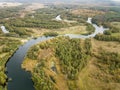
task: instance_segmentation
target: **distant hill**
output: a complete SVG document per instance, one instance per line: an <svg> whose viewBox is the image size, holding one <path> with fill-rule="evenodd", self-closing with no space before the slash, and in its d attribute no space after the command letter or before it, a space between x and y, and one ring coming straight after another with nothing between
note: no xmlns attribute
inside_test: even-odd
<svg viewBox="0 0 120 90"><path fill-rule="evenodd" d="M36 2L45 3L60 3L58 2L62 3L60 2L65 3L77 3L80 4L78 3L82 4L80 3L85 4L92 4L90 3L95 4L104 3L105 4L118 4L118 2L116 3L115 0L0 0L0 2L15 2L28 3Z"/></svg>
<svg viewBox="0 0 120 90"><path fill-rule="evenodd" d="M47 3L54 2L67 2L65 3L70 2L109 2L113 0L0 0L0 1L4 2L2 1L7 2L49 2Z"/></svg>

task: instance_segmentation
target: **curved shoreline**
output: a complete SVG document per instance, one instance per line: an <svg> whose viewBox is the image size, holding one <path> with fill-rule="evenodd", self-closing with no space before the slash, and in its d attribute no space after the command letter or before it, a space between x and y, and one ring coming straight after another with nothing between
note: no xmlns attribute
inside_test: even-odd
<svg viewBox="0 0 120 90"><path fill-rule="evenodd" d="M22 69L21 65L24 59L26 54L30 47L34 45L43 41L48 40L54 37L48 37L42 36L36 39L31 39L22 45L18 47L11 57L10 57L6 63L6 65L5 65L7 68L8 72L7 74L8 78L12 78L12 82L8 81L8 82L7 86L8 90L34 90L33 83L31 79L31 74L23 69ZM90 18L88 18L88 23L92 24L95 28L95 32L89 35L82 35L70 34L66 34L62 36L69 36L71 38L89 38L93 37L97 34L105 31L106 29L102 27L97 26L97 25L92 23L92 19ZM22 80L24 81L21 81ZM25 84L27 85L24 85Z"/></svg>
<svg viewBox="0 0 120 90"><path fill-rule="evenodd" d="M99 27L98 25L92 23L92 18L88 18L87 22L92 25L93 25L94 29L95 27L95 32L89 35L85 35L75 34L66 34L63 36L69 36L71 38L91 38L95 37L95 35L99 34L100 32L102 35L105 30L108 30L108 28L105 28L102 26Z"/></svg>
<svg viewBox="0 0 120 90"><path fill-rule="evenodd" d="M20 46L8 61L6 64L7 69L8 73L7 74L8 78L11 78L12 81L8 81L7 88L9 90L34 90L33 83L31 79L31 75L30 72L26 72L25 70L21 68L21 65L27 52L29 48L35 44L37 44L39 42L47 40L53 37L47 37L41 36L43 37L39 37L38 39L32 39L27 42L23 45Z"/></svg>

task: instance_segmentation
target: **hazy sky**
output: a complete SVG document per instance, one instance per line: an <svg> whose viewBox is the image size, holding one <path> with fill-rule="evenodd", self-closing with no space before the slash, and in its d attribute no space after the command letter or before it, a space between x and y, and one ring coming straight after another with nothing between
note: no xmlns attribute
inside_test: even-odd
<svg viewBox="0 0 120 90"><path fill-rule="evenodd" d="M120 0L112 0L115 1L120 1Z"/></svg>
<svg viewBox="0 0 120 90"><path fill-rule="evenodd" d="M35 1L40 2L54 2L58 1L61 2L59 1L64 2L77 2L75 1L80 2L92 2L96 1L97 3L97 1L102 2L108 1L106 2L111 1L119 1L120 3L120 0L0 0L0 1L4 1L2 2L7 1L13 1L17 2L15 1L20 2L37 2Z"/></svg>

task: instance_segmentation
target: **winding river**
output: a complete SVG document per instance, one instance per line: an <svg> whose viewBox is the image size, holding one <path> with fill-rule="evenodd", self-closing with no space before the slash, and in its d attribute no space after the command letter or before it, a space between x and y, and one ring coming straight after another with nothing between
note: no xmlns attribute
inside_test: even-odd
<svg viewBox="0 0 120 90"><path fill-rule="evenodd" d="M85 35L75 34L67 34L64 36L69 36L71 38L91 38L96 36L94 35L101 33L102 35L104 31L109 29L107 28L105 28L102 26L99 27L98 25L92 23L92 18L88 18L87 22L90 24L92 24L95 29L95 32L89 35Z"/></svg>
<svg viewBox="0 0 120 90"><path fill-rule="evenodd" d="M32 39L28 41L28 42L21 46L19 48L9 60L7 64L6 65L8 74L7 72L8 79L9 78L11 78L11 81L8 81L7 89L10 90L35 90L33 86L33 83L31 79L31 74L28 72L27 72L21 68L21 65L27 52L30 47L39 42L41 42L52 38L54 37L47 37L41 36L43 37L40 37L36 39ZM91 24L95 27L95 32L93 34L85 36L85 35L68 34L64 35L66 36L69 36L71 38L89 38L93 37L97 34L99 33L103 33L104 30L108 30L102 27L102 26L100 27L95 24L92 24L91 20L93 19L90 18L89 17L87 22Z"/></svg>
<svg viewBox="0 0 120 90"><path fill-rule="evenodd" d="M36 39L32 39L28 41L28 42L21 46L19 48L9 60L7 64L6 65L8 74L7 72L8 79L9 78L13 79L12 80L8 82L7 89L10 90L34 90L33 83L31 79L31 76L29 72L27 72L21 68L22 61L23 61L26 54L29 48L35 44L37 44L39 42L47 40L53 38L51 37L47 37L41 36L43 37L40 37Z"/></svg>

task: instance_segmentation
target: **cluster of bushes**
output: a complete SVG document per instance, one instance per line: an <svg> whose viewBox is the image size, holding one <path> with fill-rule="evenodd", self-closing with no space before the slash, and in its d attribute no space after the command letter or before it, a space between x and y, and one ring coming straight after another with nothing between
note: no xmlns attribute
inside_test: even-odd
<svg viewBox="0 0 120 90"><path fill-rule="evenodd" d="M95 39L105 41L116 41L120 42L120 36L118 35L111 35L114 34L120 33L120 29L116 27L110 25L110 30L108 30L104 31L104 34L99 34L95 36Z"/></svg>
<svg viewBox="0 0 120 90"><path fill-rule="evenodd" d="M18 6L14 7L11 7L7 8L9 7L5 8L1 8L0 11L0 19L7 18L17 17L18 16L18 12L24 8L23 6Z"/></svg>
<svg viewBox="0 0 120 90"><path fill-rule="evenodd" d="M103 32L105 33L103 34L107 35L111 35L113 33L109 30L107 30Z"/></svg>
<svg viewBox="0 0 120 90"><path fill-rule="evenodd" d="M104 13L106 14L94 16L92 21L97 24L100 25L104 25L106 27L110 27L110 22L112 22L117 21L115 22L120 22L120 8L118 7L96 7L91 9L97 10L95 9L102 11L106 12Z"/></svg>
<svg viewBox="0 0 120 90"><path fill-rule="evenodd" d="M103 41L116 41L120 42L120 37L118 36L114 36L101 34L99 34L95 36L95 39Z"/></svg>
<svg viewBox="0 0 120 90"><path fill-rule="evenodd" d="M10 39L6 38L0 38L0 47L1 45L0 51L0 55L5 54L5 55L0 57L0 90L5 90L2 88L5 88L7 76L5 74L5 65L9 58L15 51L15 50L19 47L17 46L21 44L19 40Z"/></svg>
<svg viewBox="0 0 120 90"><path fill-rule="evenodd" d="M114 22L112 21L120 22L120 12L110 13L112 12L101 15L98 15L92 18L94 19L92 21L95 23L99 25L104 25L106 27L110 25L109 22Z"/></svg>
<svg viewBox="0 0 120 90"><path fill-rule="evenodd" d="M111 29L109 30L104 31L104 34L107 35L112 35L112 33L120 33L120 29L116 27L110 26L109 28Z"/></svg>
<svg viewBox="0 0 120 90"><path fill-rule="evenodd" d="M73 80L77 79L78 73L80 71L86 66L87 62L87 58L90 54L91 50L91 44L90 40L86 40L84 45L85 45L83 50L83 48L81 43L79 39L65 39L67 40L58 42L58 44L56 50L56 56L59 57L62 70L61 68L61 70L67 77L68 79Z"/></svg>
<svg viewBox="0 0 120 90"><path fill-rule="evenodd" d="M33 60L37 60L38 54L38 50L39 52L40 46L39 48L36 44L36 46L30 48L30 49L27 54L27 57Z"/></svg>
<svg viewBox="0 0 120 90"><path fill-rule="evenodd" d="M86 30L88 31L88 34L92 34L95 30L95 29L91 24L87 24Z"/></svg>
<svg viewBox="0 0 120 90"><path fill-rule="evenodd" d="M9 23L6 23L5 26L7 29L8 31L9 29L10 33L4 35L9 36L15 37L26 36L31 36L32 31L30 31L26 29L23 27L16 27L12 25L9 25Z"/></svg>
<svg viewBox="0 0 120 90"><path fill-rule="evenodd" d="M50 36L58 36L58 33L56 32L47 32L43 34L47 37Z"/></svg>
<svg viewBox="0 0 120 90"><path fill-rule="evenodd" d="M33 28L36 27L50 29L54 29L61 28L69 25L66 24L68 23L64 23L58 22L54 20L53 21L51 17L51 21L50 19L47 19L44 17L43 16L44 20L42 20L39 18L31 18L27 19L29 18L24 18L24 20L22 19L18 20L14 20L14 22L10 23L9 22L10 26L21 27L29 27Z"/></svg>
<svg viewBox="0 0 120 90"><path fill-rule="evenodd" d="M120 54L113 52L109 52L102 50L98 53L101 54L96 58L98 58L97 63L98 61L97 66L99 66L99 67L103 72L104 70L104 73L112 75L110 76L112 77L106 76L108 77L104 79L108 82L110 81L111 83L111 81L115 82L120 83L119 72L120 74L119 68L120 70Z"/></svg>
<svg viewBox="0 0 120 90"><path fill-rule="evenodd" d="M3 71L0 71L0 90L5 90L5 86L7 77Z"/></svg>
<svg viewBox="0 0 120 90"><path fill-rule="evenodd" d="M34 81L34 85L36 90L59 90L55 87L54 83L55 84L54 78L51 76L51 77L46 74L44 70L44 63L41 59L41 62L38 64L36 68L34 68L34 73L32 75L32 80ZM52 81L51 79L52 77Z"/></svg>

